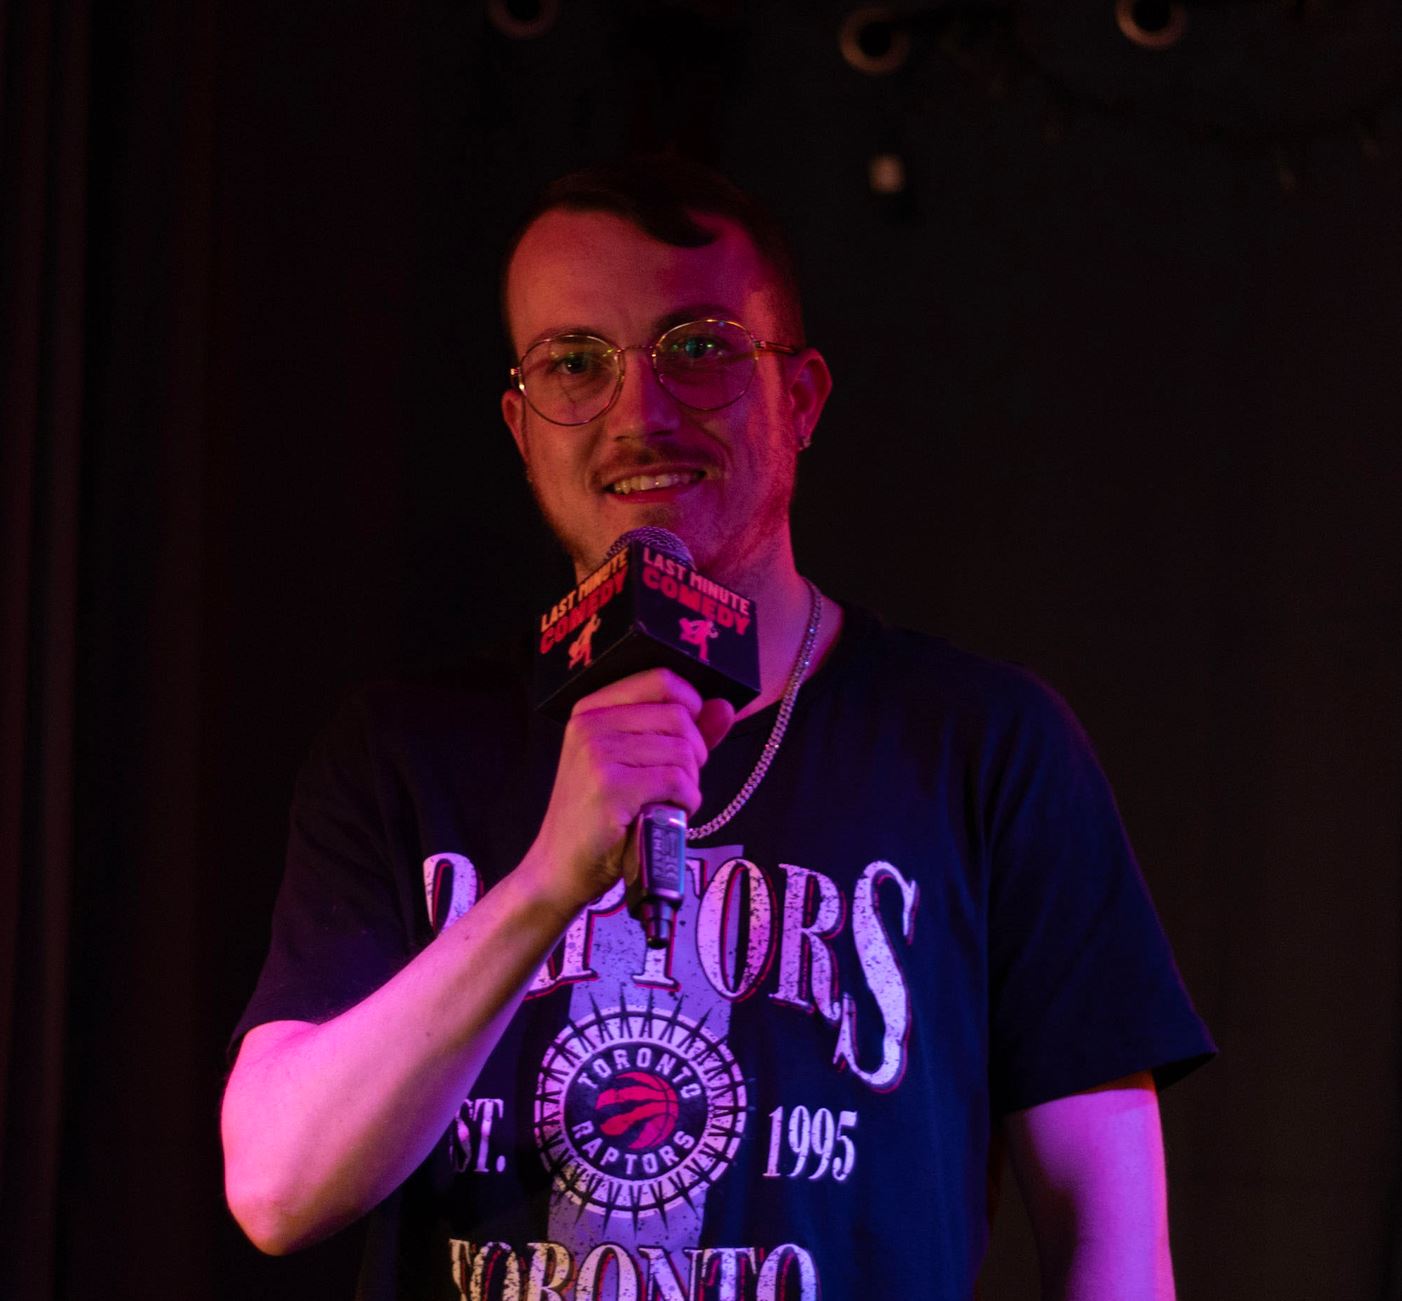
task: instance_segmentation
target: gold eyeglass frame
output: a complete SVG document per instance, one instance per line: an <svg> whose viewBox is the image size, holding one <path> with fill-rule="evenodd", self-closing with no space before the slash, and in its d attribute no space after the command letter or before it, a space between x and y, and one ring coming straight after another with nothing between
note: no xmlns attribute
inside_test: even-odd
<svg viewBox="0 0 1402 1301"><path fill-rule="evenodd" d="M658 369L657 360L661 343L673 332L699 325L726 325L741 330L751 341L751 359L757 361L760 352L790 356L798 354L802 348L757 338L743 323L722 318L698 318L668 327L651 344L617 345L602 336L583 333L549 336L533 343L510 370L511 379L523 398L535 413L549 423L565 427L579 427L603 416L615 405L622 391L626 373L625 352L637 350L647 353L654 375L663 391L680 405L690 410L708 412L722 410L741 400L747 393L753 381L755 370L753 366L743 391L715 407L698 407L684 401L669 388ZM619 358L614 389L607 402L598 412L581 421L561 421L552 418L536 407L526 389L524 378L524 362L532 350L557 338L574 338L593 341L606 345L607 356Z"/></svg>

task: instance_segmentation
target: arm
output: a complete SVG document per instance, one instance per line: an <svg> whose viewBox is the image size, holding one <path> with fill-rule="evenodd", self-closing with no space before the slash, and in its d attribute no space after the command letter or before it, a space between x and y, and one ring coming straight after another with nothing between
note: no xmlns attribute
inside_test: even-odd
<svg viewBox="0 0 1402 1301"><path fill-rule="evenodd" d="M656 670L619 681L580 701L567 725L555 785L539 834L519 865L382 987L347 1012L320 1024L286 1020L258 1026L245 1036L225 1094L222 1116L227 1201L254 1244L271 1253L286 1252L316 1240L372 1209L419 1164L446 1128L516 1009L532 977L579 909L608 888L623 870L629 829L643 803L670 802L693 811L700 806L699 768L728 727L734 712L724 702L702 702L691 686L668 672Z"/></svg>
<svg viewBox="0 0 1402 1301"><path fill-rule="evenodd" d="M1028 1209L1038 1247L1044 1297L1056 1301L1174 1301L1174 1288L1168 1236L1165 1171L1157 1097L1152 1077L1146 1072L1009 1115L1004 1122L1011 1162Z"/></svg>

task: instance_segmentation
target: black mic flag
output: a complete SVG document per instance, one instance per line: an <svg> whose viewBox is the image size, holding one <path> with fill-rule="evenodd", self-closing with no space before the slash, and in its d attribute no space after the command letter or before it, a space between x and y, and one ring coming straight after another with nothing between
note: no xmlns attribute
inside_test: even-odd
<svg viewBox="0 0 1402 1301"><path fill-rule="evenodd" d="M627 531L614 542L603 563L541 617L536 664L537 693L540 711L564 723L578 699L620 678L654 667L667 667L692 683L704 698L723 697L739 709L759 693L757 618L753 602L698 573L686 544L669 530L649 527ZM655 803L643 808L635 825L640 873L629 892L629 911L643 923L649 947L666 947L681 898L687 824L685 810Z"/></svg>

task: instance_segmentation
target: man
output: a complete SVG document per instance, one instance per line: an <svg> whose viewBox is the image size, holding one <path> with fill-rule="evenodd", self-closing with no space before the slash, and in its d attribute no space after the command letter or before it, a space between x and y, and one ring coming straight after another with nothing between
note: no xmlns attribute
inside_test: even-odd
<svg viewBox="0 0 1402 1301"><path fill-rule="evenodd" d="M300 783L271 956L248 1014L222 1112L229 1202L251 1239L267 1252L288 1252L374 1210L362 1287L364 1297L707 1298L969 1297L984 1246L989 1153L1005 1141L1037 1230L1047 1296L1125 1300L1173 1295L1155 1078L1175 1078L1212 1049L1182 990L1089 747L1061 704L1030 678L839 606L797 573L788 528L796 461L811 440L832 382L821 354L803 344L801 315L782 240L749 200L717 177L685 164L656 162L573 175L550 189L510 257L503 298L518 365L501 405L542 511L583 578L629 528L663 526L685 540L701 572L750 598L759 613L761 696L739 714L662 669L627 677L580 700L563 730L537 718L516 675L485 673L464 684L366 692L314 753ZM672 948L651 954L621 904L632 821L648 802L680 804L700 823Z"/></svg>

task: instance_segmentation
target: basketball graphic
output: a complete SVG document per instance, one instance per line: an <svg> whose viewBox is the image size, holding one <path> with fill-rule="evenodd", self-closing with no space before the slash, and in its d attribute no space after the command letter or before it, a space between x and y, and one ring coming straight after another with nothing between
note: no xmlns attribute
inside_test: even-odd
<svg viewBox="0 0 1402 1301"><path fill-rule="evenodd" d="M683 1202L692 1205L730 1167L743 1135L746 1113L744 1077L724 1041L706 1028L704 1015L698 1022L682 1014L682 1000L655 1000L650 992L645 1006L604 1008L565 1026L547 1051L538 1076L534 1131L541 1156L554 1181L554 1196L608 1216L622 1214L635 1221Z"/></svg>
<svg viewBox="0 0 1402 1301"><path fill-rule="evenodd" d="M612 1138L625 1137L629 1151L643 1151L657 1147L671 1137L678 1119L678 1101L676 1092L668 1081L654 1074L640 1071L630 1071L618 1074L616 1086L599 1093L598 1105L601 1113L613 1107L619 1108L600 1121L600 1131Z"/></svg>

